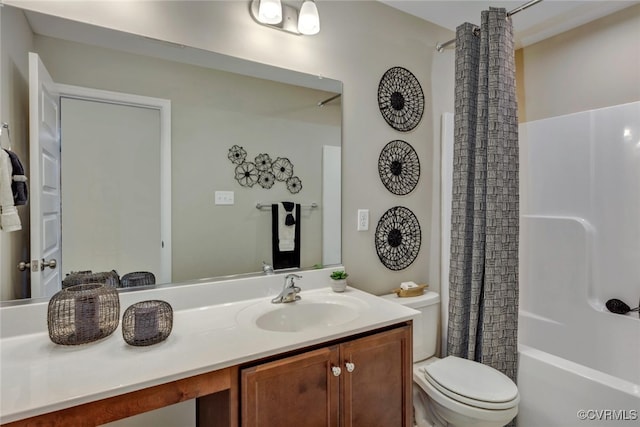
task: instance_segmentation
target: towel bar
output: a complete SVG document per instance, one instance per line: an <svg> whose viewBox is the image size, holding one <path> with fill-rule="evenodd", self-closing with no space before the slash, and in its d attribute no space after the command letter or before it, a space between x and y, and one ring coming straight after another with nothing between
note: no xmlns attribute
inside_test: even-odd
<svg viewBox="0 0 640 427"><path fill-rule="evenodd" d="M263 209L271 209L271 207L272 203L263 203L259 202L256 204L256 208L260 210ZM310 203L312 204L300 204L301 208L305 208L314 209L318 207L318 204L314 202Z"/></svg>

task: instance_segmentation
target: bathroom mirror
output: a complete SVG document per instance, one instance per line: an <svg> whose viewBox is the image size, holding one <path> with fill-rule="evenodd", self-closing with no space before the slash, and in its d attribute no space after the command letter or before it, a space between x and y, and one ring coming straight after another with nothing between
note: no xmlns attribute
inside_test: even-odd
<svg viewBox="0 0 640 427"><path fill-rule="evenodd" d="M301 228L300 268L308 268L318 264L340 264L340 179L340 162L341 128L341 82L193 48L116 31L4 5L3 14L16 14L23 17L25 27L20 33L30 40L5 39L6 25L2 26L2 40L10 40L12 47L25 46L38 55L56 83L171 101L170 239L158 236L155 245L171 244L170 279L157 273L157 283L178 283L207 278L261 272L263 260L271 264L272 221L270 205L283 201L299 203L302 207L298 224ZM136 256L128 256L127 263L118 266L108 254L120 251L117 247L87 240L73 248L65 248L80 235L78 221L64 223L65 212L87 220L86 231L99 223L94 220L96 207L115 203L103 198L103 192L93 192L81 199L65 200L64 167L62 181L63 249L61 277L73 270L117 271L121 276L131 271L152 270L146 265L136 264ZM250 187L236 176L236 165L228 157L232 146L243 147L247 163L266 153L274 161L278 158L287 158L302 185L300 192L292 192L285 182L275 181L271 187L256 182ZM94 167L84 167L66 180L73 182L91 181L100 158L92 159ZM137 163L109 160L102 174L118 174L119 166L136 167ZM139 201L135 198L117 209L126 218L133 218ZM101 135L116 137L118 129L109 128L109 120L102 120ZM70 143L66 145L63 126L61 162L64 166ZM81 263L68 261L75 257L73 252L88 255ZM135 233L114 229L102 231L103 235ZM132 151L126 150L108 159L131 157ZM63 115L74 109L62 106ZM129 231L139 228L129 223Z"/></svg>

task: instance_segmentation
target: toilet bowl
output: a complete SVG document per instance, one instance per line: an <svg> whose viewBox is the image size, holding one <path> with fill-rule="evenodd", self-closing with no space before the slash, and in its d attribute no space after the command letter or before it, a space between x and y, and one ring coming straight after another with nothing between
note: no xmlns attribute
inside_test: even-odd
<svg viewBox="0 0 640 427"><path fill-rule="evenodd" d="M464 427L500 427L506 425L517 415L519 399L517 387L508 377L495 369L483 364L462 358L451 356L440 359L435 356L439 310L439 295L433 291L418 297L399 298L396 294L386 295L382 297L421 311L420 315L414 319L413 338L414 347L413 390L414 422L417 427L459 426Z"/></svg>
<svg viewBox="0 0 640 427"><path fill-rule="evenodd" d="M517 415L519 396L516 385L505 375L494 369L482 364L465 359L449 356L443 359L432 358L426 361L415 363L413 371L414 388L414 409L417 403L415 399L416 395L422 395L419 399L422 404L426 403L426 408L431 415L425 417L429 422L421 425L416 418L416 425L420 427L448 425L461 426L494 427L504 426Z"/></svg>

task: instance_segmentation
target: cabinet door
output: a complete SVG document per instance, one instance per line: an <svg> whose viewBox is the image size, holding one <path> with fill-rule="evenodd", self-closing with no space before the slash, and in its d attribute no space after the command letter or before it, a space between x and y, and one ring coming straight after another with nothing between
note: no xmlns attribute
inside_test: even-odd
<svg viewBox="0 0 640 427"><path fill-rule="evenodd" d="M338 427L339 423L338 409L339 377L333 374L332 367L339 367L339 355L337 345L286 358L241 370L241 426L249 427Z"/></svg>
<svg viewBox="0 0 640 427"><path fill-rule="evenodd" d="M405 326L400 328L341 344L342 372L342 407L343 427L410 427L412 420L411 386L412 382L412 367L411 326Z"/></svg>

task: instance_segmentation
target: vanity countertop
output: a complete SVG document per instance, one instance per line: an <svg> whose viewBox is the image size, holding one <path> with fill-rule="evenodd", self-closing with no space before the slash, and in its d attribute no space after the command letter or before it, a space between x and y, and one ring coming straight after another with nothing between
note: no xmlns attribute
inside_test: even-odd
<svg viewBox="0 0 640 427"><path fill-rule="evenodd" d="M128 346L123 339L120 327L109 337L94 343L77 346L60 346L51 342L46 331L46 305L30 312L43 315L44 329L13 335L6 334L7 325L3 325L3 335L0 341L0 423L5 423L126 393L305 347L410 320L416 315L416 311L353 288L348 288L344 294L333 293L327 286L328 282L312 278L321 276L315 272L306 275L314 285L305 286L300 294L302 298L321 297L358 299L362 308L359 317L339 325L296 332L278 332L261 329L243 319L241 313L248 312L274 295L273 286L282 280L282 275L268 278L268 284L263 280L225 284L198 284L200 291L212 292L210 288L237 290L235 297L228 292L212 305L183 304L180 287L171 288L165 295L157 290L121 294L121 311L130 303L140 300L162 297L174 306L174 328L166 341L147 347ZM269 296L239 299L238 289L259 282L258 292ZM15 323L15 312L7 316L5 311L3 319ZM184 292L198 292L197 288L185 287ZM198 295L189 295L193 301L199 300ZM171 298L179 298L181 302L175 302Z"/></svg>

